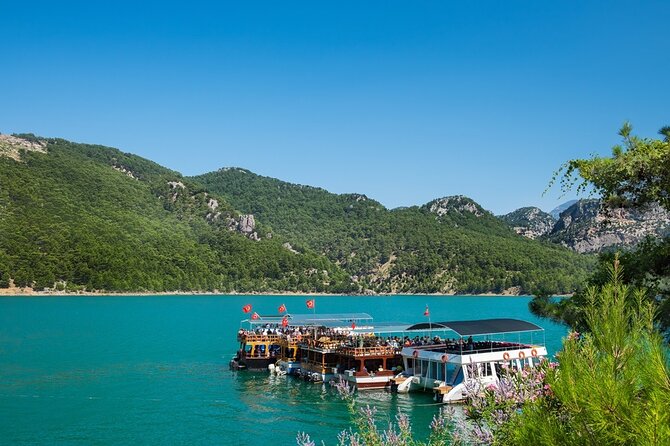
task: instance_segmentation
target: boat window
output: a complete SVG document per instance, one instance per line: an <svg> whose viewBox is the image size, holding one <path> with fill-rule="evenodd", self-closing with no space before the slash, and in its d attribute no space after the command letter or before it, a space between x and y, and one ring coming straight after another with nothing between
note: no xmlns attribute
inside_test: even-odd
<svg viewBox="0 0 670 446"><path fill-rule="evenodd" d="M415 375L419 374L423 374L421 372L421 361L416 359L413 361L414 373Z"/></svg>
<svg viewBox="0 0 670 446"><path fill-rule="evenodd" d="M438 365L438 370L437 379L441 381L445 381L446 364L440 363Z"/></svg>
<svg viewBox="0 0 670 446"><path fill-rule="evenodd" d="M447 363L446 366L446 375L445 380L448 384L449 383L453 381L457 372L460 367L460 366L454 363Z"/></svg>
<svg viewBox="0 0 670 446"><path fill-rule="evenodd" d="M368 372L372 372L376 371L381 367L383 366L382 361L384 360L380 359L369 359L364 361L365 366L368 371Z"/></svg>
<svg viewBox="0 0 670 446"><path fill-rule="evenodd" d="M450 381L447 381L449 385L455 386L463 381L463 370L461 366L457 366L455 373L450 374Z"/></svg>
<svg viewBox="0 0 670 446"><path fill-rule="evenodd" d="M430 372L429 367L429 362L426 360L421 360L421 372L422 376L424 376L428 377Z"/></svg>
<svg viewBox="0 0 670 446"><path fill-rule="evenodd" d="M386 362L387 366L386 364L387 369L392 370L394 370L403 365L403 362L402 357L395 357L393 358L387 358Z"/></svg>

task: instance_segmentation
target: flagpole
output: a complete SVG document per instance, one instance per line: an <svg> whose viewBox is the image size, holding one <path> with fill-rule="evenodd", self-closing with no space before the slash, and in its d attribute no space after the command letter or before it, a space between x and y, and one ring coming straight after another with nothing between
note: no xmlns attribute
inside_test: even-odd
<svg viewBox="0 0 670 446"><path fill-rule="evenodd" d="M310 299L312 303L313 316L314 315L315 317L316 312L315 303L315 299ZM317 329L315 321L314 322L314 340L318 339L317 338Z"/></svg>
<svg viewBox="0 0 670 446"><path fill-rule="evenodd" d="M426 308L428 309L428 313L429 329L429 336L431 339L432 341L432 326L430 312L428 305L426 303Z"/></svg>

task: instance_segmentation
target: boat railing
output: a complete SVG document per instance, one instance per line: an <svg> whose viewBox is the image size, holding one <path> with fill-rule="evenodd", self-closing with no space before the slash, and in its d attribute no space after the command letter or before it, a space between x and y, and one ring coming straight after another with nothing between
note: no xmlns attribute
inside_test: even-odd
<svg viewBox="0 0 670 446"><path fill-rule="evenodd" d="M318 348L326 350L334 349L340 347L346 338L338 336L332 337L323 336L317 339L303 339L301 342L302 345L306 345L313 348Z"/></svg>
<svg viewBox="0 0 670 446"><path fill-rule="evenodd" d="M386 376L391 377L395 376L396 372L389 370L377 370L375 371L349 371L345 372L350 376L359 377L370 377L381 376L379 377Z"/></svg>
<svg viewBox="0 0 670 446"><path fill-rule="evenodd" d="M280 341L281 345L288 347L297 347L300 343L297 338L293 338L281 337Z"/></svg>
<svg viewBox="0 0 670 446"><path fill-rule="evenodd" d="M343 348L339 351L342 355L354 357L375 356L392 356L396 354L398 350L391 346L371 346L369 347L347 347Z"/></svg>
<svg viewBox="0 0 670 446"><path fill-rule="evenodd" d="M510 350L519 350L533 347L533 345L514 342L492 341L488 341L482 342L465 343L461 344L457 343L447 343L430 345L412 346L412 348L420 350L427 350L449 354L460 355L466 355L493 352L502 352Z"/></svg>
<svg viewBox="0 0 670 446"><path fill-rule="evenodd" d="M470 345L466 344L462 346L454 346L451 348L446 348L445 353L466 355L483 353L494 352L502 352L510 350L518 350L532 347L532 345L508 342L490 342L482 343L476 342Z"/></svg>
<svg viewBox="0 0 670 446"><path fill-rule="evenodd" d="M282 336L275 334L263 334L249 333L245 333L238 336L239 341L250 342L275 343L280 343Z"/></svg>

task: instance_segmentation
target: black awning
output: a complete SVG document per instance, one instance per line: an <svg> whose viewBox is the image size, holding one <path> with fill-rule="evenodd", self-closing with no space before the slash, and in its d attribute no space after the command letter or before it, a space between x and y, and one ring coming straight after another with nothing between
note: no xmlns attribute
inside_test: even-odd
<svg viewBox="0 0 670 446"><path fill-rule="evenodd" d="M443 330L447 329L455 332L460 336L509 333L531 331L543 330L542 328L532 323L526 321L515 319L486 319L482 320L460 321L452 321L425 323L421 323L413 325L407 328L407 331L418 330Z"/></svg>

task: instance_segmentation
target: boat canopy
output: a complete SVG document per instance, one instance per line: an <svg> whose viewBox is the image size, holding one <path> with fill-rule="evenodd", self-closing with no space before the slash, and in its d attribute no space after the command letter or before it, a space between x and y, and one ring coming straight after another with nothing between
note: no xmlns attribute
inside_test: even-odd
<svg viewBox="0 0 670 446"><path fill-rule="evenodd" d="M311 324L315 325L327 323L358 322L370 322L374 319L368 313L334 313L332 314L292 314L288 315L291 322L291 324Z"/></svg>
<svg viewBox="0 0 670 446"><path fill-rule="evenodd" d="M259 315L258 319L247 319L240 322L254 326L272 324L281 324L283 317L288 318L290 326L319 327L326 327L330 328L347 327L353 323L356 325L349 330L353 334L375 334L394 333L408 335L414 333L441 331L451 331L460 337L478 335L493 335L498 334L543 331L540 326L523 320L506 318L459 321L427 322L412 324L400 322L382 322L373 323L373 317L366 313L308 314Z"/></svg>
<svg viewBox="0 0 670 446"><path fill-rule="evenodd" d="M293 314L271 315L259 315L259 319L246 319L240 322L253 325L280 324L284 317L288 318L290 326L313 326L336 327L347 326L353 322L357 323L368 324L372 322L373 317L366 313L345 313L323 314Z"/></svg>
<svg viewBox="0 0 670 446"><path fill-rule="evenodd" d="M500 334L507 333L516 333L534 331L540 331L544 329L537 325L526 321L515 319L480 319L482 320L458 321L434 322L428 323L418 323L406 328L406 331L446 330L450 330L461 336Z"/></svg>

